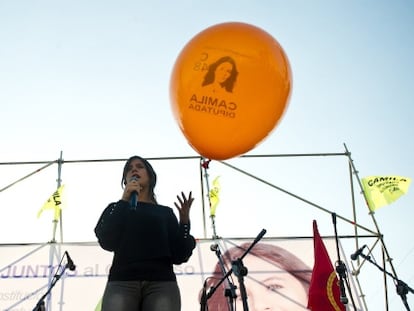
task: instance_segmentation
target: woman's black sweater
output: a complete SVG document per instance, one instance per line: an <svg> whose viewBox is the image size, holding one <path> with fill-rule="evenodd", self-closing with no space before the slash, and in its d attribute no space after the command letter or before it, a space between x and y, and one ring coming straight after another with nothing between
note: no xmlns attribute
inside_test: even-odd
<svg viewBox="0 0 414 311"><path fill-rule="evenodd" d="M196 244L194 237L190 235L190 224L179 224L176 216L170 207L155 204L139 202L136 209L131 209L128 202L122 200L110 204L103 212L95 228L95 233L102 248L108 251L113 251L114 255L108 281L129 281L133 280L144 281L175 281L176 277L173 270L173 264L180 264L188 261Z"/></svg>

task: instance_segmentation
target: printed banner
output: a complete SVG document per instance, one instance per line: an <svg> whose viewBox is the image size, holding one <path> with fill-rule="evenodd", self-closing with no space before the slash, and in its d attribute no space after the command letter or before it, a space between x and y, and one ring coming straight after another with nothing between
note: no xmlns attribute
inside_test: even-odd
<svg viewBox="0 0 414 311"><path fill-rule="evenodd" d="M216 240L198 240L196 249L188 262L174 267L181 293L182 303L182 311L192 311L200 309L203 293L210 295L207 302L211 310L219 310L218 306L223 306L225 311L228 302L225 293L231 283L237 286L236 295L237 310L243 310L239 281L236 271L243 271L243 267L247 268L247 273L243 279L248 295L248 302L251 310L255 310L255 305L260 304L276 310L283 305L289 311L306 310L308 289L313 262L313 239L263 239L245 255L246 250L254 239L223 239ZM45 301L48 311L99 310L98 306L105 286L112 259L112 253L105 251L95 242L86 243L10 245L0 245L0 311L32 311L40 299L47 291L52 276L57 272L65 250L69 253L76 267L74 271L67 270L53 288ZM225 275L219 263L219 257L223 259L225 271L234 271L215 290L211 295L211 291ZM334 240L326 240L327 249L334 254L336 248ZM357 300L358 306L362 305Z"/></svg>

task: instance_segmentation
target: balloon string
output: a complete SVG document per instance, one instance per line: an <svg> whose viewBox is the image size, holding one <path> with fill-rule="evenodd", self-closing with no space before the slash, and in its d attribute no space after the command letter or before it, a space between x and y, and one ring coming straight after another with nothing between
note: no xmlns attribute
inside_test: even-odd
<svg viewBox="0 0 414 311"><path fill-rule="evenodd" d="M213 234L213 238L216 239L217 237L215 225L215 215L211 214L211 207L212 205L210 196L210 192L209 175L207 171L209 169L209 165L211 161L211 159L206 159L202 158L201 165L204 171L204 175L205 179L207 194L208 201L208 205L210 209L210 217L212 224Z"/></svg>
<svg viewBox="0 0 414 311"><path fill-rule="evenodd" d="M209 206L211 210L210 188L209 179L208 180L209 175L207 171L209 169L209 165L211 161L210 159L202 159L201 165L204 171L204 176L206 185L207 195Z"/></svg>

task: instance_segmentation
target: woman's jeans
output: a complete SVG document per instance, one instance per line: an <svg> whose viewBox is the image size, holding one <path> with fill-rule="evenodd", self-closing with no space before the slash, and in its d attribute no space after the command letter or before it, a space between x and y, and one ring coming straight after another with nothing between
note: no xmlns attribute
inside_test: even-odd
<svg viewBox="0 0 414 311"><path fill-rule="evenodd" d="M177 282L173 281L112 281L107 283L102 300L102 307L101 311L180 311L181 305L180 293Z"/></svg>

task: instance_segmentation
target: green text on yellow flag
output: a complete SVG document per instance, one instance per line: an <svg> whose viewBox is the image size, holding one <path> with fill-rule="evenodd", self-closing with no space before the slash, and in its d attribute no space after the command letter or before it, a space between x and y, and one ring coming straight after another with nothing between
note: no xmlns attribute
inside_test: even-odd
<svg viewBox="0 0 414 311"><path fill-rule="evenodd" d="M59 218L61 208L62 210L63 204L63 195L64 185L61 185L49 198L38 212L37 217L39 218L43 211L51 209L54 210L54 220L58 220Z"/></svg>
<svg viewBox="0 0 414 311"><path fill-rule="evenodd" d="M212 185L212 186L209 192L210 206L210 216L215 216L216 208L219 202L220 185L219 180L219 176L218 176L213 180Z"/></svg>
<svg viewBox="0 0 414 311"><path fill-rule="evenodd" d="M370 210L373 211L381 207L389 204L395 201L408 191L409 186L411 182L411 178L393 175L394 176L371 176L362 178L362 184L365 195L366 200Z"/></svg>

